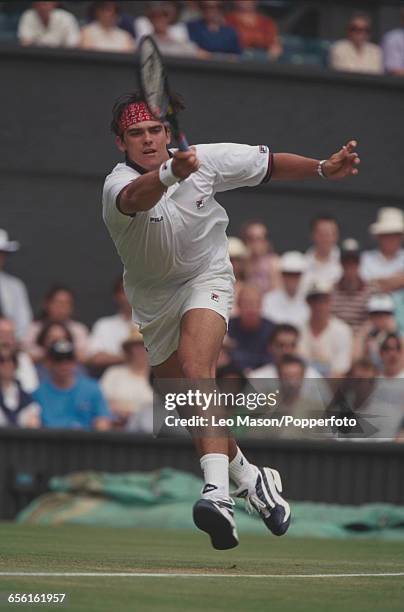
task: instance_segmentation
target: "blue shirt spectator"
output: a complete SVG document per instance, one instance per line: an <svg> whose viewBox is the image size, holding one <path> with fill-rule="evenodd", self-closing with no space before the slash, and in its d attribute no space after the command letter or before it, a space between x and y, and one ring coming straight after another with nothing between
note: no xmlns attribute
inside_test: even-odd
<svg viewBox="0 0 404 612"><path fill-rule="evenodd" d="M202 19L188 22L187 25L190 39L202 49L212 53L219 53L240 55L242 51L236 30L231 26L225 24L220 3L214 0L206 0L199 4L202 15Z"/></svg>
<svg viewBox="0 0 404 612"><path fill-rule="evenodd" d="M232 360L241 370L245 370L256 369L267 363L271 362L271 357L267 350L268 343L274 328L274 324L269 320L262 318L255 329L245 329L239 316L229 320L228 334L230 342L234 343L234 348L231 348L230 352Z"/></svg>
<svg viewBox="0 0 404 612"><path fill-rule="evenodd" d="M273 322L262 317L262 296L260 291L253 285L244 285L241 289L238 296L238 304L239 316L230 319L228 327L228 347L233 363L243 370L255 369L267 363L271 362L271 356L268 352L267 347L274 328Z"/></svg>
<svg viewBox="0 0 404 612"><path fill-rule="evenodd" d="M187 24L190 39L197 44L200 48L213 53L222 53L241 54L241 49L236 31L230 26L221 25L217 31L211 31L203 20L197 20Z"/></svg>
<svg viewBox="0 0 404 612"><path fill-rule="evenodd" d="M76 376L76 365L72 344L67 341L58 341L51 346L48 353L50 379L43 382L34 394L34 398L41 405L41 422L44 427L57 428L63 428L107 430L110 426L110 412L105 399L96 381L84 375Z"/></svg>

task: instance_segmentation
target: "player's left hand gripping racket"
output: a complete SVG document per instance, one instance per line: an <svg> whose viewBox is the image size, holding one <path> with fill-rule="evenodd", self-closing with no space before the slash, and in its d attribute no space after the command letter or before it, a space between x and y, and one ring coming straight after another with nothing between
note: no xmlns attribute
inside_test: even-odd
<svg viewBox="0 0 404 612"><path fill-rule="evenodd" d="M147 35L141 38L138 51L139 55L139 82L142 95L152 115L159 121L163 122L168 121L174 139L180 151L187 151L189 148L187 140L183 132L180 130L175 109L172 102L166 73L161 54L155 42L151 36Z"/></svg>

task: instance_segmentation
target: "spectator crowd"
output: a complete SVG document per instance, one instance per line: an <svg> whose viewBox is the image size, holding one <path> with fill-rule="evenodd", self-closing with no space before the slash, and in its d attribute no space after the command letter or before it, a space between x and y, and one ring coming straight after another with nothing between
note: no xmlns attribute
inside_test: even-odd
<svg viewBox="0 0 404 612"><path fill-rule="evenodd" d="M236 379L240 388L280 388L282 410L309 417L318 403L312 396L318 392L327 408L346 413L348 395L351 412L378 415L382 405L386 418L378 423L374 436L400 440L404 413L404 398L399 381L404 379L404 212L397 208L383 207L369 229L375 248L363 251L355 237L341 237L337 218L319 214L310 225L310 245L305 253L294 250L278 255L270 242L265 222L250 219L228 243L235 276L235 302L219 363L218 379ZM49 287L38 313L33 314L25 283L5 271L7 259L20 249L18 241L10 239L6 229L0 229L0 426L43 427L152 432L153 382L142 337L132 320L132 312L119 278L112 289L116 312L98 319L90 331L76 313L75 297L70 287L60 284ZM123 13L118 2L88 2L88 15L81 23L68 9L70 4L47 1L29 3L19 19L17 37L22 46L60 47L133 54L142 35L153 35L163 55L197 58L203 60L217 58L283 61L287 44L275 20L263 11L256 0L211 0L180 2L166 0L147 2L144 14L136 17ZM331 44L327 62L331 69L358 73L404 75L404 8L398 28L386 33L378 45L372 41L372 23L369 14L353 13L347 25L345 37ZM337 432L354 438L357 432Z"/></svg>
<svg viewBox="0 0 404 612"><path fill-rule="evenodd" d="M404 350L403 345L404 317L404 212L399 208L383 207L368 229L376 247L362 252L357 241L351 237L340 240L339 224L333 216L322 214L313 219L310 228L310 245L306 252L291 251L278 255L271 244L265 222L251 219L240 228L240 234L229 238L229 253L235 276L235 301L218 367L218 380L231 379L242 389L281 390L279 409L302 417L312 415L319 407L318 396L322 397L323 409L347 410L346 396L337 407L334 400L345 390L352 410L380 417L381 409L384 417L372 435L377 438L400 439L404 413ZM152 377L141 334L134 323L121 278L117 280L112 290L116 313L96 320L91 331L75 315L75 297L68 286L53 285L44 297L40 312L33 318L27 290L22 281L3 271L7 261L20 247L3 228L0 235L0 426L75 428L106 431L110 429L152 433L153 400Z"/></svg>
<svg viewBox="0 0 404 612"><path fill-rule="evenodd" d="M164 0L146 2L144 14L136 17L122 12L119 2L89 2L86 18L80 21L68 10L69 4L50 1L34 2L21 15L16 33L19 43L24 46L64 47L107 52L134 53L141 36L149 34L154 37L163 55L198 58L202 60L218 58L231 60L250 59L269 61L294 62L293 55L288 49L290 37L287 32L280 32L279 25L256 0L202 0L180 1ZM404 8L400 12L401 18L396 28L384 34L378 42L372 42L372 34L375 30L370 16L362 12L353 13L347 24L344 38L336 41L318 41L318 54L324 48L326 52L320 63L328 65L331 69L356 73L404 75ZM305 53L296 61L305 63ZM302 49L305 43L301 40Z"/></svg>

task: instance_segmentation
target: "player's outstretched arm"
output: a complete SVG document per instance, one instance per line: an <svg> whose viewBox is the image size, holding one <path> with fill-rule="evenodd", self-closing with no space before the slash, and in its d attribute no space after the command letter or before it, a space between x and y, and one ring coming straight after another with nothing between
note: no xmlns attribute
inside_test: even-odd
<svg viewBox="0 0 404 612"><path fill-rule="evenodd" d="M274 154L273 161L273 166L272 179L279 180L299 180L318 177L319 173L324 178L335 180L358 174L358 167L360 159L356 150L357 142L352 139L337 152L332 155L320 164L320 160L287 153L280 153Z"/></svg>
<svg viewBox="0 0 404 612"><path fill-rule="evenodd" d="M146 211L154 207L161 198L167 186L161 182L160 170L158 169L146 173L128 184L120 193L118 197L118 206L121 211L126 214L131 214L142 211ZM191 147L188 151L184 152L179 151L175 152L173 158L166 163L172 163L171 168L175 180L179 181L185 179L192 173L198 170L199 166L199 162L196 156L195 148Z"/></svg>

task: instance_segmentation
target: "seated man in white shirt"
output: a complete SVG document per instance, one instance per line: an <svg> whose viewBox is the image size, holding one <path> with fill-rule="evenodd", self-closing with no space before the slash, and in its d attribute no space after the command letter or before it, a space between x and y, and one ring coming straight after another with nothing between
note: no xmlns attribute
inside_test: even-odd
<svg viewBox="0 0 404 612"><path fill-rule="evenodd" d="M300 289L302 274L305 269L305 259L303 255L297 251L291 251L282 255L281 260L281 270L283 286L266 293L263 298L263 315L264 317L277 323L288 323L297 327L301 327L307 320L309 316L309 309Z"/></svg>
<svg viewBox="0 0 404 612"><path fill-rule="evenodd" d="M168 13L170 24L168 31L171 39L179 43L188 42L189 38L187 27L182 21L178 21L178 3L169 0L165 0L160 2L155 1L151 2L147 2L145 9L145 15L137 17L134 21L134 29L136 36L136 40L139 41L143 35L153 35L154 29L151 13L157 9L164 9L164 11Z"/></svg>
<svg viewBox="0 0 404 612"><path fill-rule="evenodd" d="M377 221L370 226L370 232L377 242L379 248L362 253L360 272L363 279L375 283L377 290L382 293L392 293L395 309L395 314L400 330L404 332L404 250L403 246L404 230L404 214L402 210L392 207L379 208Z"/></svg>
<svg viewBox="0 0 404 612"><path fill-rule="evenodd" d="M59 3L50 1L32 2L32 8L24 12L20 20L18 27L18 38L20 43L24 46L32 45L54 47L75 47L79 44L80 34L79 26L75 17L67 11L57 8Z"/></svg>
<svg viewBox="0 0 404 612"><path fill-rule="evenodd" d="M313 245L306 253L306 268L302 280L302 291L306 294L308 289L313 283L320 282L324 282L334 284L340 279L342 272L342 268L340 262L340 251L338 247L339 231L338 221L332 216L321 214L314 218L311 224L311 238Z"/></svg>
<svg viewBox="0 0 404 612"><path fill-rule="evenodd" d="M361 259L361 276L366 281L377 281L378 289L382 292L390 292L404 288L404 251L403 247L404 227L404 213L399 209L390 207L379 208L377 221L370 226L370 232L377 241L378 248L376 249L364 252Z"/></svg>
<svg viewBox="0 0 404 612"><path fill-rule="evenodd" d="M117 313L114 315L103 317L96 321L91 332L90 338L89 355L90 353L89 365L102 371L109 366L122 363L124 358L122 350L122 344L131 334L134 328L138 329L132 321L132 309L128 301L124 291L122 278L120 277L114 286L113 295L114 301L117 307Z"/></svg>
<svg viewBox="0 0 404 612"><path fill-rule="evenodd" d="M32 313L27 290L25 284L18 278L3 271L7 257L11 254L17 252L20 247L19 243L14 240L9 240L8 234L4 229L0 229L0 315L14 321L16 334L19 339L23 337L32 319Z"/></svg>
<svg viewBox="0 0 404 612"><path fill-rule="evenodd" d="M300 350L305 359L317 368L324 376L337 378L345 374L351 366L353 342L353 337L351 329L346 323L331 315L331 297L332 285L325 283L315 283L308 289L307 300L311 312L309 321L302 328L300 344Z"/></svg>
<svg viewBox="0 0 404 612"><path fill-rule="evenodd" d="M339 40L333 44L330 53L330 65L332 69L351 72L381 74L383 73L383 64L382 51L379 45L370 42L371 28L371 21L368 15L361 13L356 13L351 18L348 24L346 39Z"/></svg>
<svg viewBox="0 0 404 612"><path fill-rule="evenodd" d="M90 6L89 11L89 15L91 22L83 27L81 31L80 48L96 51L114 52L129 53L134 52L135 46L133 38L128 32L118 26L120 8L118 2L93 2Z"/></svg>

